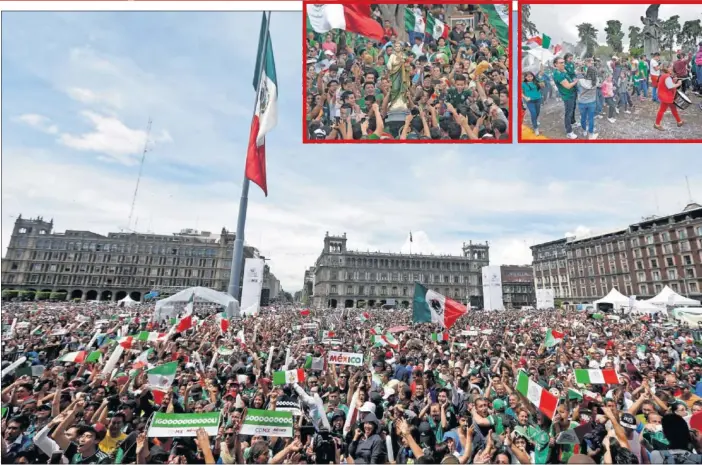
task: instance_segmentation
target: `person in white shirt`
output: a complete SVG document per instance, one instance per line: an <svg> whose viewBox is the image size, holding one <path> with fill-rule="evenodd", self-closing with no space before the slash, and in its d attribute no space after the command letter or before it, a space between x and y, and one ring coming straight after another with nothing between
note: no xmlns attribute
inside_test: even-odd
<svg viewBox="0 0 702 465"><path fill-rule="evenodd" d="M415 37L415 42L411 50L417 59L418 58L425 55L425 49L424 51L425 46L421 37L417 35Z"/></svg>
<svg viewBox="0 0 702 465"><path fill-rule="evenodd" d="M652 100L655 102L659 102L657 88L658 84L658 80L661 74L660 63L660 52L655 52L650 62L650 70L652 89Z"/></svg>

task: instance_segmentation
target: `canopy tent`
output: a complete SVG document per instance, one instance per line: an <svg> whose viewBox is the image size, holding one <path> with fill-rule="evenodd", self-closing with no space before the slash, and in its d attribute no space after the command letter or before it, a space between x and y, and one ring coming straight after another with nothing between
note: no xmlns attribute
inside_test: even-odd
<svg viewBox="0 0 702 465"><path fill-rule="evenodd" d="M126 307L137 304L140 302L134 300L128 295L122 299L117 302L121 306Z"/></svg>
<svg viewBox="0 0 702 465"><path fill-rule="evenodd" d="M616 289L613 288L605 297L594 302L593 303L596 309L598 304L604 303L613 305L615 309L620 309L623 307L629 307L630 299L622 294Z"/></svg>
<svg viewBox="0 0 702 465"><path fill-rule="evenodd" d="M228 318L239 317L239 302L228 294L203 287L191 287L159 301L156 304L154 316L157 320L176 317L179 313L179 309L189 302L194 294L194 301L204 301L219 304L224 308Z"/></svg>
<svg viewBox="0 0 702 465"><path fill-rule="evenodd" d="M661 306L657 306L647 301L636 300L634 304L633 309L630 310L634 313L643 314L650 314L662 311Z"/></svg>
<svg viewBox="0 0 702 465"><path fill-rule="evenodd" d="M700 301L688 298L680 295L671 289L670 287L666 285L659 294L652 298L647 300L649 303L660 306L700 306Z"/></svg>

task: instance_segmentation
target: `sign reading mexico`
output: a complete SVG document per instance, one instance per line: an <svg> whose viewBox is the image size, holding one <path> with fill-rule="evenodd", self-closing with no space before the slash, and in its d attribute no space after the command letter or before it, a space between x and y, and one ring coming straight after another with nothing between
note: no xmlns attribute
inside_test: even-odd
<svg viewBox="0 0 702 465"><path fill-rule="evenodd" d="M261 436L284 437L293 437L293 419L292 412L284 411L261 410L255 409L248 409L240 433L246 435Z"/></svg>
<svg viewBox="0 0 702 465"><path fill-rule="evenodd" d="M351 353L331 351L328 354L328 363L341 365L362 366L363 364L363 353Z"/></svg>

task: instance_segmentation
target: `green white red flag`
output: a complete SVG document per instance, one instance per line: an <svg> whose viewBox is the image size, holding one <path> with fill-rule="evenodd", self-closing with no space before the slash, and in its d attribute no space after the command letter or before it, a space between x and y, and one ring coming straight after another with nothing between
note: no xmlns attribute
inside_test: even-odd
<svg viewBox="0 0 702 465"><path fill-rule="evenodd" d="M276 70L270 33L268 32L266 12L264 12L261 27L254 79L254 87L258 92L255 111L252 122L247 153L245 173L246 177L260 187L267 196L265 135L277 125L277 105L278 95Z"/></svg>
<svg viewBox="0 0 702 465"><path fill-rule="evenodd" d="M530 379L527 373L520 369L518 376L516 388L518 392L522 394L525 397L548 418L552 420L555 414L558 403L558 398L540 385Z"/></svg>
<svg viewBox="0 0 702 465"><path fill-rule="evenodd" d="M304 369L294 369L296 370L278 371L274 372L272 381L274 385L282 385L296 383L302 383L305 379L305 373Z"/></svg>
<svg viewBox="0 0 702 465"><path fill-rule="evenodd" d="M449 341L450 337L449 338L449 333L445 332L441 332L443 333L432 333L431 337L432 341L440 342L441 341Z"/></svg>
<svg viewBox="0 0 702 465"><path fill-rule="evenodd" d="M193 325L193 319L192 315L194 310L194 300L195 294L193 291L186 307L185 314L179 321L176 327L175 331L180 333L189 330Z"/></svg>
<svg viewBox="0 0 702 465"><path fill-rule="evenodd" d="M103 354L99 351L93 351L91 352L85 351L68 352L62 356L57 360L58 362L75 363L92 363L99 362L102 358Z"/></svg>
<svg viewBox="0 0 702 465"><path fill-rule="evenodd" d="M463 305L432 290L428 289L422 285L416 282L413 303L413 321L433 323L447 329L451 328L458 318L467 313L467 308Z"/></svg>
<svg viewBox="0 0 702 465"><path fill-rule="evenodd" d="M147 371L148 383L154 388L162 390L167 390L173 384L178 366L178 362L171 362L157 366Z"/></svg>
<svg viewBox="0 0 702 465"><path fill-rule="evenodd" d="M612 369L575 369L575 379L576 383L585 385L590 384L619 384L620 380L616 370Z"/></svg>
<svg viewBox="0 0 702 465"><path fill-rule="evenodd" d="M561 332L548 328L546 331L544 345L549 348L554 346L560 343L563 339L565 334Z"/></svg>

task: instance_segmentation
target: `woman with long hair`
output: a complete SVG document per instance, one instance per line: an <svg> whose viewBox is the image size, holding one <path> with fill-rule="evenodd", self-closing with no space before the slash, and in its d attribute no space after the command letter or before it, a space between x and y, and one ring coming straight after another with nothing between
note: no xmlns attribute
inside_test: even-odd
<svg viewBox="0 0 702 465"><path fill-rule="evenodd" d="M583 131L583 135L591 140L597 139L598 134L594 132L594 123L597 95L597 73L595 67L588 67L584 79L580 79L577 84L578 92L578 106L581 118L581 127Z"/></svg>
<svg viewBox="0 0 702 465"><path fill-rule="evenodd" d="M539 136L538 119L540 112L542 97L539 82L533 72L527 71L524 75L522 86L523 99L530 114L532 126L535 135Z"/></svg>
<svg viewBox="0 0 702 465"><path fill-rule="evenodd" d="M680 117L674 102L677 90L683 83L675 79L672 75L672 68L669 62L661 64L661 75L658 81L657 89L660 102L659 110L654 124L654 128L662 131L665 129L661 126L662 118L669 107L677 123L678 128L685 123Z"/></svg>

